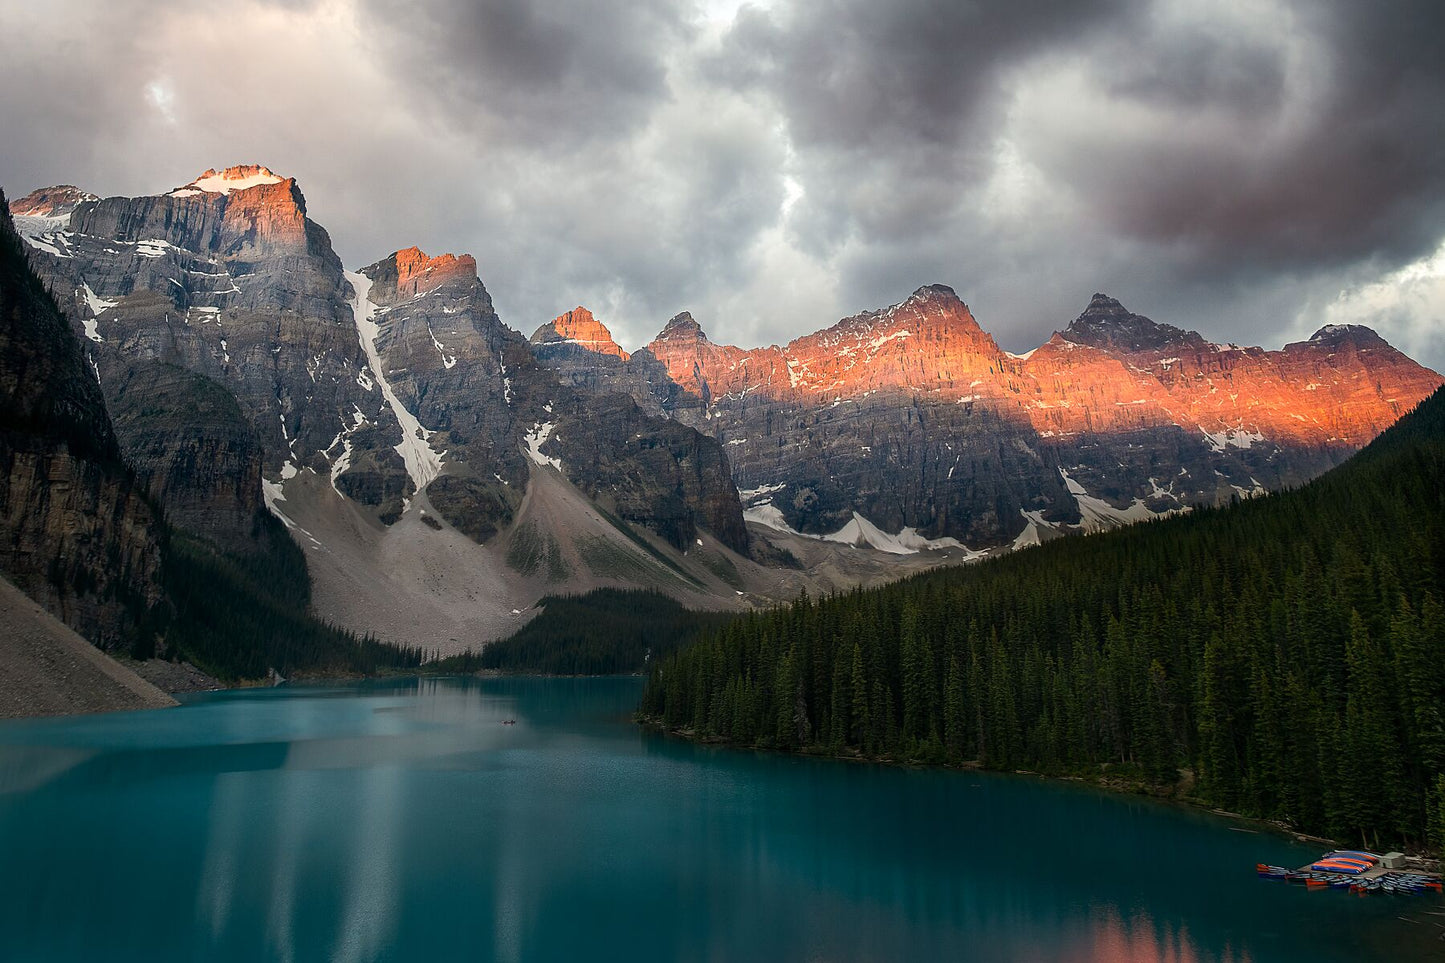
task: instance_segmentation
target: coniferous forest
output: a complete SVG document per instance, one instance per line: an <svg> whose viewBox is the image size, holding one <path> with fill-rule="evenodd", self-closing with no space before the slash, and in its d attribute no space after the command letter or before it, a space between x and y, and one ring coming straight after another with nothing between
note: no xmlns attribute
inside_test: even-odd
<svg viewBox="0 0 1445 963"><path fill-rule="evenodd" d="M728 614L689 610L670 597L654 590L624 590L603 588L577 596L548 596L537 603L542 612L512 636L485 646L481 652L440 660L430 667L437 672L464 672L488 669L512 673L536 673L554 675L598 675L642 672L651 661L729 619Z"/></svg>
<svg viewBox="0 0 1445 963"><path fill-rule="evenodd" d="M886 759L1117 778L1158 787L1222 808L1369 845L1445 846L1445 392L1443 388L1341 467L1299 489L1091 537L1061 539L979 565L935 571L880 589L807 600L731 622L654 666L640 709L643 719L704 738L738 744Z"/></svg>
<svg viewBox="0 0 1445 963"><path fill-rule="evenodd" d="M294 673L369 674L388 669L414 669L422 663L421 649L382 642L323 623L309 613L310 585L304 554L273 516L258 512L257 520L266 550L252 555L224 553L205 541L171 530L162 571L170 604L159 626L165 657L187 659L218 678L229 681L264 678L272 668L288 677ZM131 654L143 659L157 654L157 635L143 631Z"/></svg>

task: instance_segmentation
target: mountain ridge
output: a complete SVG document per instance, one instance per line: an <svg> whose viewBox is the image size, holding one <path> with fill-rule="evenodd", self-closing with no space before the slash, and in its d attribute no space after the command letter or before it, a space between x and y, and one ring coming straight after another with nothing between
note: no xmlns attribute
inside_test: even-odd
<svg viewBox="0 0 1445 963"><path fill-rule="evenodd" d="M1034 350L1018 355L1002 350L951 287L927 284L893 306L854 315L782 345L746 349L713 341L688 311L677 315L626 363L582 352L545 361L578 384L628 391L643 407L716 435L727 447L751 521L770 528L832 538L852 524L884 534L912 531L925 541L952 538L977 549L1034 541L1081 528L1091 530L1300 483L1342 460L1441 382L1439 375L1413 362L1367 329L1322 329L1315 338L1272 351L1212 343L1200 335L1129 312L1118 300L1097 292L1079 316ZM899 493L891 483L900 474L919 488Z"/></svg>
<svg viewBox="0 0 1445 963"><path fill-rule="evenodd" d="M1019 356L1004 351L951 286L925 284L897 304L855 314L781 345L747 349L713 342L690 312L674 315L651 343L629 354L583 305L539 325L529 339L500 319L472 256L404 248L355 271L343 267L295 181L257 164L208 171L169 194L98 199L76 188L40 190L20 206L38 212L22 225L34 261L74 317L111 405L124 412L123 388L154 364L190 372L192 392L229 391L237 406L188 404L183 391L157 393L167 410L138 421L128 443L158 498L211 542L245 549L247 510L263 506L283 520L331 588L316 583L332 617L342 609L342 586L402 576L377 568L393 541L423 568L426 531L458 532L495 562L497 618L549 592L589 589L584 546L526 508L537 479L558 480L607 520L596 536L641 559L616 564L641 573L656 549L727 607L735 590L758 602L807 585L837 587L887 570L988 554L1304 482L1363 444L1439 378L1366 333L1329 329L1276 352L1222 345L1134 314L1103 293L1042 346ZM763 559L733 590L688 556L707 535L728 552L720 572ZM505 559L517 544L561 561L516 581ZM455 642L442 619L426 638ZM386 537L407 517L416 536ZM228 470L197 471L198 453ZM865 565L840 565L844 553L860 551ZM781 570L802 556L807 571Z"/></svg>
<svg viewBox="0 0 1445 963"><path fill-rule="evenodd" d="M310 221L297 183L257 164L206 172L180 189L136 198L77 199L73 211L26 222L30 258L69 309L108 400L131 428L121 439L155 496L190 533L213 545L245 552L256 535L249 511L263 508L283 521L314 566L312 579L339 578L331 587L316 582L322 611L358 633L372 629L333 605L361 581L412 578L405 565L428 568L424 542L374 538L411 516L422 533L454 529L482 554L457 545L457 563L502 569L493 584L511 586L491 598L476 596L474 586L436 583L437 591L458 591L502 617L559 586L506 574L526 498L539 473L556 473L603 514L601 541L621 539L605 551L590 542L569 563L592 571L605 555L633 573L652 572L659 549L639 532L650 531L681 556L711 535L731 557L716 562L728 571L749 555L749 539L725 455L716 441L683 425L644 413L625 393L599 400L580 394L536 362L524 336L500 321L470 255L429 255L413 246L357 270L345 271L324 228ZM443 616L425 628L397 622L392 638L471 647L510 630L504 620L483 619L458 637L457 622ZM656 575L698 602L735 606L733 589L702 570L681 580ZM379 557L392 543L412 555L400 569ZM541 534L567 541L544 516L530 522ZM425 606L427 593L398 589L411 606ZM42 191L54 211L72 195ZM208 392L234 395L235 404L211 404ZM311 480L319 481L336 497L318 500ZM356 511L355 524L319 516ZM131 391L149 378L165 390Z"/></svg>

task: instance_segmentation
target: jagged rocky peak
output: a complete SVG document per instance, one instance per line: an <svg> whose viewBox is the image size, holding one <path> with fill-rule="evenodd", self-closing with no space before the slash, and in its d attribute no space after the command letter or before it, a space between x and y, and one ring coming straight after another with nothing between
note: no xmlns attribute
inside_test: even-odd
<svg viewBox="0 0 1445 963"><path fill-rule="evenodd" d="M245 190L264 185L280 184L287 180L264 166L252 164L231 166L221 170L209 169L191 182L169 192L169 196L178 197L194 196L203 193L227 195L235 191Z"/></svg>
<svg viewBox="0 0 1445 963"><path fill-rule="evenodd" d="M1317 345L1333 345L1349 343L1359 346L1371 346L1387 344L1383 338L1373 329L1366 325L1354 324L1330 324L1322 327L1310 337L1309 343Z"/></svg>
<svg viewBox="0 0 1445 963"><path fill-rule="evenodd" d="M16 216L33 217L68 217L79 204L99 200L97 196L72 185L58 185L50 187L38 189L10 204L11 213Z"/></svg>
<svg viewBox="0 0 1445 963"><path fill-rule="evenodd" d="M540 326L530 340L535 345L570 344L602 354L615 356L625 361L631 356L613 340L609 330L585 307L579 306Z"/></svg>
<svg viewBox="0 0 1445 963"><path fill-rule="evenodd" d="M922 286L915 290L903 304L914 303L936 303L966 307L953 288L947 285L935 283Z"/></svg>
<svg viewBox="0 0 1445 963"><path fill-rule="evenodd" d="M450 285L474 285L479 283L477 264L474 257L468 254L457 255L448 253L432 257L417 247L413 246L396 252L361 271L375 282L370 299L382 305L423 296Z"/></svg>
<svg viewBox="0 0 1445 963"><path fill-rule="evenodd" d="M791 358L819 373L834 363L823 356L852 358L857 351L871 357L882 353L915 356L924 368L894 371L893 379L931 378L934 367L951 359L999 354L993 338L984 332L966 304L947 285L933 284L918 288L908 298L880 310L870 310L844 318L829 328L792 340L784 350ZM883 376L872 368L860 369L844 360L845 371L832 372L822 380L828 385L841 378L839 384L856 383L860 374L872 389L883 385L870 383Z"/></svg>
<svg viewBox="0 0 1445 963"><path fill-rule="evenodd" d="M117 241L139 245L142 257L158 253L156 241L209 257L253 263L275 256L290 257L302 252L330 259L334 257L325 231L307 219L305 199L293 178L284 178L256 164L206 172L189 184L163 194L106 198L77 206L67 225L72 232L100 241ZM62 252L71 239L63 239ZM103 249L86 256L95 258Z"/></svg>
<svg viewBox="0 0 1445 963"><path fill-rule="evenodd" d="M1202 347L1205 343L1200 335L1129 312L1117 299L1096 292L1086 309L1063 331L1063 337L1073 343L1100 348L1131 352L1152 351L1175 346Z"/></svg>
<svg viewBox="0 0 1445 963"><path fill-rule="evenodd" d="M941 284L931 284L917 288L907 299L879 311L865 312L855 317L871 321L899 319L949 323L963 322L964 326L974 330L982 331L966 303L962 301L951 287ZM845 325L856 319L846 319L839 325Z"/></svg>
<svg viewBox="0 0 1445 963"><path fill-rule="evenodd" d="M474 257L468 254L458 256L447 252L434 258L414 246L393 254L397 272L397 287L399 292L417 293L423 289L433 287L452 277L459 276L467 280L477 279L477 266Z"/></svg>
<svg viewBox="0 0 1445 963"><path fill-rule="evenodd" d="M669 320L653 342L708 342L708 337L689 312L683 311Z"/></svg>

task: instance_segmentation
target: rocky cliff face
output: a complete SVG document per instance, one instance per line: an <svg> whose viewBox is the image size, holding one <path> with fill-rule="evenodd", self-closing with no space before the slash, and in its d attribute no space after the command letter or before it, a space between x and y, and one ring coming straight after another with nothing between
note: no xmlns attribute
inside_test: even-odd
<svg viewBox="0 0 1445 963"><path fill-rule="evenodd" d="M162 598L159 578L161 525L139 485L125 465L85 350L29 265L8 213L0 202L0 532L0 570L21 589L89 640L110 648L131 638Z"/></svg>
<svg viewBox="0 0 1445 963"><path fill-rule="evenodd" d="M1053 458L1036 444L1029 420L1002 400L1015 366L949 288L930 285L894 307L858 315L783 346L746 350L713 344L690 315L675 317L639 356L656 357L685 395L700 400L699 406L673 405L673 416L715 433L727 448L740 489L749 497L752 518L807 533L828 534L846 528L857 514L886 533L911 531L925 539L952 538L973 546L993 544L1012 536L1028 513L1062 524L1077 519Z"/></svg>
<svg viewBox="0 0 1445 963"><path fill-rule="evenodd" d="M89 340L103 390L118 413L128 409L121 392L157 364L182 369L202 379L167 383L166 391L146 401L147 432L124 434L123 441L144 439L145 449L130 452L142 466L167 458L172 465L157 493L169 510L202 526L200 533L229 544L245 537L262 493L259 474L235 482L225 472L205 470L193 455L203 450L227 464L254 466L258 452L264 473L277 481L307 465L329 472L328 449L344 426L354 425L358 412L379 429L364 460L380 478L370 507L383 511L386 491L398 487L403 466L385 453L400 429L371 383L347 301L348 286L325 231L305 216L305 200L295 182L256 166L209 171L189 184L159 196L79 201L70 213L22 224L35 264ZM206 397L208 384L220 385L233 396L249 424L221 429L188 421L196 406L217 413ZM32 210L54 189L31 195L23 205ZM218 510L197 513L194 507L210 496ZM168 431L176 450L161 452ZM176 474L193 468L200 473L183 479Z"/></svg>
<svg viewBox="0 0 1445 963"><path fill-rule="evenodd" d="M264 512L262 486L263 452L250 421L229 391L218 383L177 366L156 362L139 362L129 367L112 389L110 410L118 441L145 488L166 508L168 522L188 531L208 534L222 548L239 552L254 550L258 513Z"/></svg>
<svg viewBox="0 0 1445 963"><path fill-rule="evenodd" d="M430 257L416 248L404 249L356 273L344 272L325 231L306 216L305 199L294 181L256 165L214 170L160 196L98 199L72 188L50 188L26 198L23 232L45 277L80 321L128 453L177 522L228 547L244 547L257 506L283 504L288 479L312 471L385 526L397 521L416 497L441 477L433 507L482 541L506 526L544 449L567 445L577 454L562 470L579 488L614 502L621 518L652 528L678 544L690 543L699 524L744 551L746 535L725 458L714 441L610 399L600 408L608 423L534 359L524 339L499 320L470 255ZM563 322L567 337L588 335L585 311ZM607 495L641 479L648 484L623 499ZM140 390L152 378L158 390Z"/></svg>
<svg viewBox="0 0 1445 963"><path fill-rule="evenodd" d="M533 469L551 466L622 519L644 525L680 547L693 543L699 524L731 547L746 552L747 538L727 462L717 442L678 423L646 415L626 393L580 394L535 358L525 339L500 321L470 257L431 257L409 248L361 271L377 332L375 342L383 372L391 390L424 428L426 451L418 451L415 462L446 463L449 478L432 501L445 517L464 531L492 532L508 522ZM573 312L570 320L551 326L556 343L572 347L570 335L586 335L597 348L616 347L602 327L583 312ZM620 349L592 353L610 360L625 361Z"/></svg>
<svg viewBox="0 0 1445 963"><path fill-rule="evenodd" d="M1263 435L1252 440L1298 448L1357 450L1437 386L1440 377L1394 349L1370 329L1353 325L1321 329L1308 342L1290 344L1278 351L1209 343L1201 336L1127 312L1116 300L1097 294L1083 314L1028 359L1024 368L1053 400L1065 400L1072 384L1095 388L1125 372L1123 383L1115 386L1114 408L1140 404L1169 422L1200 431L1214 448L1247 435ZM1083 406L1097 429L1128 425L1139 419L1097 403ZM1068 428L1069 419L1034 415L1041 428ZM1114 373L1095 372L1086 377L1078 368L1102 365Z"/></svg>
<svg viewBox="0 0 1445 963"><path fill-rule="evenodd" d="M722 440L753 520L770 526L877 544L894 534L916 548L957 539L974 548L1032 542L1054 530L1102 528L1305 480L1344 459L1434 389L1442 381L1365 329L1324 330L1309 341L1276 351L1211 344L1200 335L1132 314L1113 299L1097 294L1081 316L1035 351L1018 357L1001 350L950 288L932 285L889 309L861 314L785 345L747 350L713 343L688 313L672 318L653 342L625 361L570 344L564 351L544 326L532 340L537 355L583 389L626 390L640 403Z"/></svg>

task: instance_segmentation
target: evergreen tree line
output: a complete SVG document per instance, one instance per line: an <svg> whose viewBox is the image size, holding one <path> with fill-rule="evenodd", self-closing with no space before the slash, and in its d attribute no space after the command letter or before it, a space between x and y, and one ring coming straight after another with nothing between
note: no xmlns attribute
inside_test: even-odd
<svg viewBox="0 0 1445 963"><path fill-rule="evenodd" d="M229 681L264 678L273 667L285 677L297 673L334 674L372 674L385 669L413 669L422 663L421 649L381 642L369 635L360 636L316 619L309 613L310 585L304 554L269 513L257 513L264 551L245 555L221 552L206 542L172 529L164 552L163 579L169 606L161 606L160 621L141 634L132 654L142 659L157 654L157 641L165 658L183 658L218 678Z"/></svg>
<svg viewBox="0 0 1445 963"><path fill-rule="evenodd" d="M1445 845L1445 392L1443 388L1350 461L1300 489L1089 537L1062 539L981 564L935 571L890 586L811 600L734 620L653 667L639 715L658 724L737 744L1054 774L1109 774L1187 793L1207 804L1366 844Z"/></svg>
<svg viewBox="0 0 1445 963"><path fill-rule="evenodd" d="M509 638L487 645L480 653L444 659L434 665L436 672L467 672L488 669L508 672L561 675L593 675L633 673L645 670L650 662L730 618L727 614L686 610L679 602L655 590L598 589L581 595L549 596L537 603L543 611Z"/></svg>

